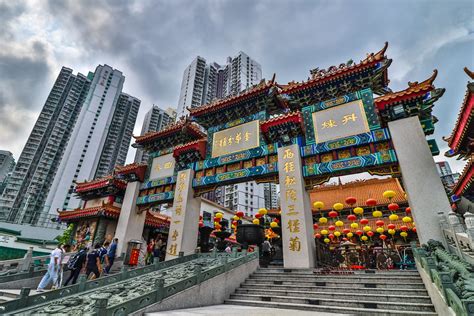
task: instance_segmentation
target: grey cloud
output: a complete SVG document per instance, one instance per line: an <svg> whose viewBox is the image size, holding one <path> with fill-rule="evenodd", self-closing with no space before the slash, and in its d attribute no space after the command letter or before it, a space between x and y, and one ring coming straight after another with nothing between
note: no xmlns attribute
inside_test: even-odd
<svg viewBox="0 0 474 316"><path fill-rule="evenodd" d="M435 107L435 113L441 120L437 125L436 139L446 134L454 123L455 115L445 109L458 109L464 93L465 80L461 67L474 65L469 57L474 27L472 20L473 3L469 1L399 1L395 4L387 1L371 0L353 2L343 1L282 1L278 0L244 1L96 1L92 0L74 1L51 0L37 3L54 21L54 27L72 41L80 45L81 59L92 69L99 63L107 63L123 71L126 77L125 90L143 100L138 122L152 102L162 106L176 105L183 71L196 55L201 55L209 61L224 62L226 57L243 50L261 63L265 77L269 78L275 72L280 83L307 78L309 69L316 67L324 68L352 59L356 61L364 58L366 53L380 49L385 41L390 41L388 56L394 60L388 74L398 74L397 78L392 80L391 86L394 90L405 89L407 81L424 80L435 67L441 71L435 85L448 88L446 94ZM34 83L48 67L37 64L29 71L25 68L15 76L20 90L43 87L47 93L49 88ZM21 15L25 5L8 5L8 10L1 10L6 4L0 4L0 26L10 25L11 18L2 19L3 15L10 17ZM65 65L77 70L77 66L66 55L55 68ZM28 107L31 101L22 93L17 97L19 106ZM52 54L40 45L31 54L35 56ZM9 79L0 67L0 87ZM54 47L53 54L61 54L63 47ZM436 45L442 40L446 42L441 48ZM22 32L10 28L9 32ZM35 101L41 105L44 99ZM30 60L39 62L37 57Z"/></svg>

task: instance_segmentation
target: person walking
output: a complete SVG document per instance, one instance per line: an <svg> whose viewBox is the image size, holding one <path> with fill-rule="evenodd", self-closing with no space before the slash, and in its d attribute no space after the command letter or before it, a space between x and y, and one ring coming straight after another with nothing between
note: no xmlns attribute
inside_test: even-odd
<svg viewBox="0 0 474 316"><path fill-rule="evenodd" d="M102 272L102 267L100 259L100 250L101 246L98 242L94 247L94 249L87 255L86 268L86 278L89 278L90 274L93 273L93 275L90 279L92 280L100 277L100 273Z"/></svg>
<svg viewBox="0 0 474 316"><path fill-rule="evenodd" d="M62 256L63 251L61 248L61 244L58 244L56 248L51 252L50 259L46 273L41 280L37 288L37 292L44 292L46 287L48 287L52 283L53 285L57 284L58 279L59 275Z"/></svg>
<svg viewBox="0 0 474 316"><path fill-rule="evenodd" d="M225 252L229 254L233 253L232 252L232 247L230 243L228 243L226 249L225 247Z"/></svg>
<svg viewBox="0 0 474 316"><path fill-rule="evenodd" d="M86 261L87 257L87 249L86 247L82 247L77 253L72 256L68 263L68 268L71 272L67 280L65 281L64 286L67 286L70 281L72 280L72 284L76 283L81 271L85 266Z"/></svg>
<svg viewBox="0 0 474 316"><path fill-rule="evenodd" d="M100 259L100 260L102 267L107 267L109 264L107 253L108 253L108 249L110 245L110 241L106 240L103 244L99 251ZM102 274L102 271L101 272Z"/></svg>
<svg viewBox="0 0 474 316"><path fill-rule="evenodd" d="M155 245L155 242L152 238L148 244L146 251L145 262L146 265L152 264L154 260L153 260L154 258L153 253Z"/></svg>
<svg viewBox="0 0 474 316"><path fill-rule="evenodd" d="M64 272L67 268L67 264L70 258L70 254L69 253L72 247L68 244L66 244L61 247L62 251L60 267L59 275L58 276L57 282L58 283L54 284L52 288L56 289L61 288L63 282L64 276Z"/></svg>
<svg viewBox="0 0 474 316"><path fill-rule="evenodd" d="M117 246L118 242L118 238L114 238L111 245L110 246L107 253L108 260L108 264L105 268L105 272L108 274L109 274L112 266L113 265L116 254Z"/></svg>

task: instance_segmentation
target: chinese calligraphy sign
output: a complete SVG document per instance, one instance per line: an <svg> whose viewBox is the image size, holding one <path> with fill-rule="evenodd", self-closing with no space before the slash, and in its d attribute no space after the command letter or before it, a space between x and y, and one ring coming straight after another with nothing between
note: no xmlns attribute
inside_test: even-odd
<svg viewBox="0 0 474 316"><path fill-rule="evenodd" d="M363 104L361 100L357 100L345 104L319 111L313 113L313 124L316 142L319 143L328 141L349 136L368 132L370 130L367 120Z"/></svg>
<svg viewBox="0 0 474 316"><path fill-rule="evenodd" d="M259 121L255 120L250 122L226 129L213 134L212 153L212 158L246 150L260 146Z"/></svg>
<svg viewBox="0 0 474 316"><path fill-rule="evenodd" d="M159 156L153 159L152 165L150 173L149 179L155 179L173 176L175 167L175 160L173 156L173 154L169 154L165 155Z"/></svg>

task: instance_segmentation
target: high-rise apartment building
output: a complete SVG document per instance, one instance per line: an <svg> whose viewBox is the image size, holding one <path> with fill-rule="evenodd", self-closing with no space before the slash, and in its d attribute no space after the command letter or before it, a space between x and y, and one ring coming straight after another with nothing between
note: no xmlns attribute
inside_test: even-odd
<svg viewBox="0 0 474 316"><path fill-rule="evenodd" d="M264 190L265 208L268 209L278 209L280 208L279 199L279 193L277 189L278 187L276 184L272 183L264 183L263 186Z"/></svg>
<svg viewBox="0 0 474 316"><path fill-rule="evenodd" d="M243 52L239 52L235 57L228 57L226 65L220 65L215 62L207 64L205 59L199 56L195 58L191 64L184 70L177 112L178 118L189 113L187 108L194 108L211 102L216 99L221 99L232 95L236 95L254 85L258 84L262 78L262 72L260 64Z"/></svg>
<svg viewBox="0 0 474 316"><path fill-rule="evenodd" d="M3 150L0 150L0 196L4 190L5 187L9 177L10 177L15 165L15 161L11 152Z"/></svg>
<svg viewBox="0 0 474 316"><path fill-rule="evenodd" d="M436 167L443 184L448 192L450 192L452 188L457 181L459 179L460 175L459 173L453 173L449 164L447 161L439 161L441 162L436 162Z"/></svg>
<svg viewBox="0 0 474 316"><path fill-rule="evenodd" d="M111 173L115 166L124 165L130 145L132 135L135 124L141 101L134 97L124 93L121 93L118 100L108 132L96 171L94 178L99 178Z"/></svg>
<svg viewBox="0 0 474 316"><path fill-rule="evenodd" d="M73 75L71 69L63 67L60 72L51 90L16 165L0 199L0 220L14 223L39 224L44 204L59 165L63 158L65 150L89 89L90 80L81 74Z"/></svg>
<svg viewBox="0 0 474 316"><path fill-rule="evenodd" d="M57 209L63 210L78 208L82 201L73 195L75 183L110 174L117 164L124 164L131 140L131 136L140 104L140 100L121 92L125 78L121 72L107 65L98 65L91 81L89 92L65 152L66 159L62 160L41 214L47 218L55 214Z"/></svg>
<svg viewBox="0 0 474 316"><path fill-rule="evenodd" d="M140 135L144 135L149 132L159 131L165 128L176 121L176 111L171 108L164 110L154 105L146 114L143 122L142 129ZM140 149L137 149L134 161L138 163L147 163L149 154Z"/></svg>
<svg viewBox="0 0 474 316"><path fill-rule="evenodd" d="M257 184L254 180L249 182L242 183L231 185L229 185L222 187L223 193L224 191L223 198L224 201L219 203L235 211L243 211L246 216L252 216L258 213L259 208L263 208L266 207L266 203L264 196L264 188L262 184Z"/></svg>

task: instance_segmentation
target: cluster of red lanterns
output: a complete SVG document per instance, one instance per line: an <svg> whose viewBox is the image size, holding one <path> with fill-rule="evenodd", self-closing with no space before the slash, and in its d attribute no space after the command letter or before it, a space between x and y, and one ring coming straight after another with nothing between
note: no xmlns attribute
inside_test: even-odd
<svg viewBox="0 0 474 316"><path fill-rule="evenodd" d="M341 203L335 203L332 210L328 212L329 220L323 214L319 219L319 223L323 225L328 224L327 229L322 229L314 235L317 238L325 237L324 241L328 243L341 235L341 231L337 230L338 227L342 229L342 233L346 236L341 240L346 240L353 237L352 229L355 233L363 241L367 241L369 237L372 238L375 234L373 227L378 234L381 240L386 240L388 236L384 234L385 230L385 224L389 234L393 236L396 232L396 226L393 222L399 219L398 215L394 213L400 209L397 203L392 202L392 198L397 194L393 191L389 190L383 193L384 198L388 199L390 202L387 207L390 212L389 218L390 222L386 225L386 222L382 218L384 213L377 209L377 200L370 198L365 201L365 205L370 208L373 208L372 215L375 218L380 218L375 221L375 227L369 226L369 220L364 217L364 209L360 207L351 208L357 203L356 197L349 197L345 199L345 203L351 207L350 213L347 217L351 229L344 227L346 225L339 218L339 213L345 206ZM411 210L408 206L405 210L406 214L402 219L405 224L400 226L400 236L406 238L410 229L406 224L411 223L412 219L409 215L411 214ZM325 207L323 202L318 201L314 203L314 207L320 211ZM318 230L319 226L316 222L313 226L314 230ZM411 230L416 233L416 228L412 226ZM359 223L363 227L359 230ZM358 216L361 217L357 223Z"/></svg>

